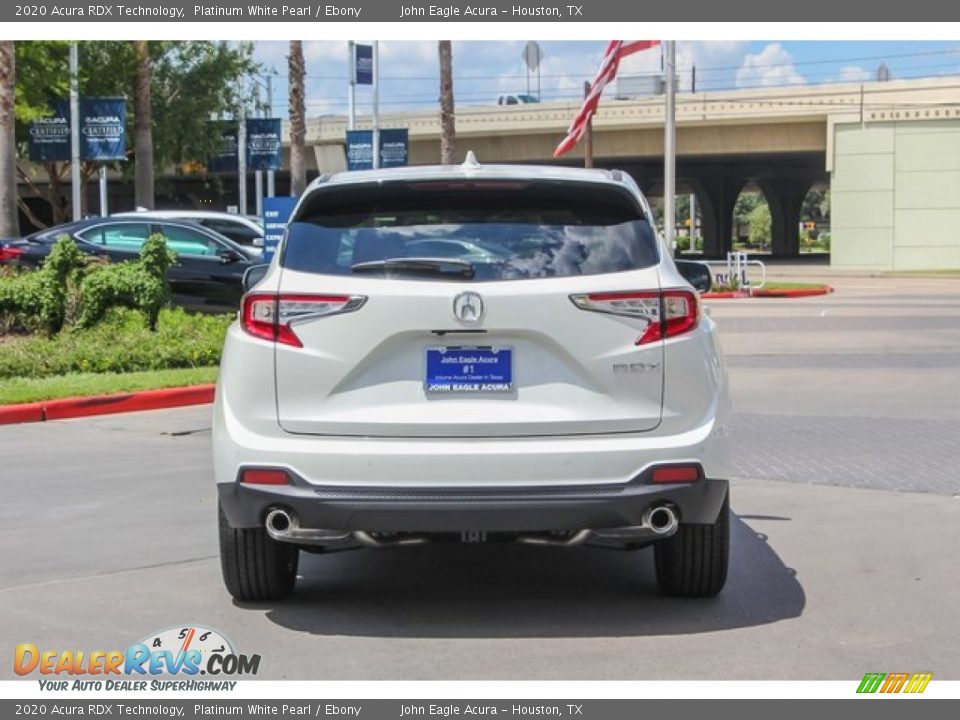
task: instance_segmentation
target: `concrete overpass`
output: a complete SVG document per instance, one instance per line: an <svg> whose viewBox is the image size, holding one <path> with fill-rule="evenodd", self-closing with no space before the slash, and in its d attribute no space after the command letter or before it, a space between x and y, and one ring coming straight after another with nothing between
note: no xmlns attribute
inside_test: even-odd
<svg viewBox="0 0 960 720"><path fill-rule="evenodd" d="M678 191L695 193L701 208L705 253L716 257L730 248L734 202L747 182L761 187L772 210L773 253L786 256L797 252L797 228L802 200L812 185L831 183L833 263L853 267L901 268L960 265L960 168L960 78L948 78L680 94L677 105ZM554 162L552 152L579 106L572 101L529 105L457 108L457 150L473 149L482 162ZM652 197L662 193L663 98L603 101L594 122L594 153L596 166L625 168ZM410 163L434 163L439 159L439 118L436 109L384 115L380 125L410 129ZM309 120L306 134L318 172L344 169L345 117L327 116ZM583 162L576 150L561 161L569 165Z"/></svg>

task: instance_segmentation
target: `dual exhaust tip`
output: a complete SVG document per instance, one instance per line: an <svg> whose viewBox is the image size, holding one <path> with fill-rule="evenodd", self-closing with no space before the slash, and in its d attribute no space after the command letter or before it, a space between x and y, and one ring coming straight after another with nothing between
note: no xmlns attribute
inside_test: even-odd
<svg viewBox="0 0 960 720"><path fill-rule="evenodd" d="M386 540L379 539L365 531L340 531L305 528L300 527L296 516L281 508L274 508L266 515L265 528L269 536L278 541L320 545L340 543L352 540L364 546L380 548L404 545L424 544L430 540L426 537L415 536ZM584 544L596 534L602 536L614 535L619 536L640 535L664 537L674 534L679 526L679 516L674 505L658 505L647 508L641 515L641 525L598 532L588 529L579 530L566 538L558 539L541 536L520 536L517 540L522 543L571 546Z"/></svg>

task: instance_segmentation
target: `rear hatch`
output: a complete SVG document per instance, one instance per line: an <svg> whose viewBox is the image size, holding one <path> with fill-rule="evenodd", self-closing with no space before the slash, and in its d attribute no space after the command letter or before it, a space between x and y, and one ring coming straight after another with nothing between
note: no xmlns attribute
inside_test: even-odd
<svg viewBox="0 0 960 720"><path fill-rule="evenodd" d="M611 293L659 291L655 237L635 197L626 187L611 182L440 180L322 186L301 205L282 249L279 312L290 334L276 345L277 418L287 432L308 434L393 437L511 437L647 431L659 425L662 407L663 343L636 344L660 308L651 300L649 317L608 314L579 300Z"/></svg>

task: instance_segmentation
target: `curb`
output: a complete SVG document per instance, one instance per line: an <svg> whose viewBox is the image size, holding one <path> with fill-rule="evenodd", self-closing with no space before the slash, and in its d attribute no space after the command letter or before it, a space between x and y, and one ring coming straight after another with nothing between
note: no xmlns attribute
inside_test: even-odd
<svg viewBox="0 0 960 720"><path fill-rule="evenodd" d="M66 419L118 413L152 410L212 403L214 398L215 384L202 385L83 397L77 397L11 405L0 405L0 425Z"/></svg>
<svg viewBox="0 0 960 720"><path fill-rule="evenodd" d="M834 288L829 285L822 285L821 287L805 289L773 289L769 290L759 289L751 293L744 291L712 292L704 293L701 297L706 300L723 299L768 298L799 298L825 295L834 292Z"/></svg>

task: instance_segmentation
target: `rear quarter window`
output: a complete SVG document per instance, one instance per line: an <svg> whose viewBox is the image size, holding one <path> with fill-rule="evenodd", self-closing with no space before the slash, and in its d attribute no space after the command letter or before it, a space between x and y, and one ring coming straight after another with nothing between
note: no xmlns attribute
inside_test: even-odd
<svg viewBox="0 0 960 720"><path fill-rule="evenodd" d="M526 279L614 273L649 267L659 260L654 232L633 195L624 187L599 183L460 180L351 185L321 190L307 200L288 229L281 257L282 266L295 270L323 274L348 275L357 272L357 265L399 260L448 260L472 266L471 281ZM403 273L394 266L382 269L384 275Z"/></svg>

